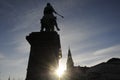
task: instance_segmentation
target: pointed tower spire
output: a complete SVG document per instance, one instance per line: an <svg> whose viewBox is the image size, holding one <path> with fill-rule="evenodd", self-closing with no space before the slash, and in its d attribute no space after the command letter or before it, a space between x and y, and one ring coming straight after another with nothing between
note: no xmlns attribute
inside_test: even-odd
<svg viewBox="0 0 120 80"><path fill-rule="evenodd" d="M71 53L70 48L69 48L68 52L67 65L67 70L71 70L74 66L74 64Z"/></svg>

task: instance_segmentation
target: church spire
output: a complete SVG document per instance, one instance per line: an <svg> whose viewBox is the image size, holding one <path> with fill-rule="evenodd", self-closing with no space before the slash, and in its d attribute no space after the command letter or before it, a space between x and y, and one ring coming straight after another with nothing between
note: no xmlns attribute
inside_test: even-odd
<svg viewBox="0 0 120 80"><path fill-rule="evenodd" d="M67 64L67 68L68 70L74 67L74 64L71 53L70 49L69 47L68 53Z"/></svg>

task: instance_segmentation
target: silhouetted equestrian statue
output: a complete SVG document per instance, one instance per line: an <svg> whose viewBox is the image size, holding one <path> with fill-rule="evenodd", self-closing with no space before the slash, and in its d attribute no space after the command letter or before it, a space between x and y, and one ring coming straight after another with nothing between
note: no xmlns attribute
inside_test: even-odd
<svg viewBox="0 0 120 80"><path fill-rule="evenodd" d="M63 19L64 17L63 16L57 13L50 3L47 3L46 7L44 9L44 15L41 20L41 30L39 31L47 31L47 32L51 31L55 31L54 27L57 27L55 28L59 31L61 29L58 28L57 21L56 22L57 18L58 17L54 16L53 12L54 13L62 17Z"/></svg>

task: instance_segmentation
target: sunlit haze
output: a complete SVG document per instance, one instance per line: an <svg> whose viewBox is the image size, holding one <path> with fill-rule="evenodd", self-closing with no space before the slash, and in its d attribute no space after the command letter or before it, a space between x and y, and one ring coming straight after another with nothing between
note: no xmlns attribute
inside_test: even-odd
<svg viewBox="0 0 120 80"><path fill-rule="evenodd" d="M58 70L57 68L56 73L58 76L58 77L62 77L62 74L63 76L66 68L61 61L59 64Z"/></svg>
<svg viewBox="0 0 120 80"><path fill-rule="evenodd" d="M64 16L64 19L56 15L57 19L58 26L61 30L57 33L60 35L61 48L62 52L62 57L60 65L62 70L59 71L61 71L65 69L68 51L69 45L70 47L72 56L74 63L75 66L92 66L102 62L104 62L113 57L117 57L120 58L120 0L0 0L0 80L8 80L9 75L11 78L11 80L15 79L16 80L25 80L28 63L29 56L30 50L30 45L25 38L28 35L32 32L39 32L40 30L40 19L42 18L43 14L43 10L46 5L47 2L50 2L58 13Z"/></svg>

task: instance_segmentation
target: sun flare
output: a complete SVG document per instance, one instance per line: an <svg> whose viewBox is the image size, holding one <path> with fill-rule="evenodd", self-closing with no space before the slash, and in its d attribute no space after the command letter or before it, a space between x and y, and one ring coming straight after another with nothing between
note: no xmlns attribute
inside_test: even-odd
<svg viewBox="0 0 120 80"><path fill-rule="evenodd" d="M60 77L64 74L65 69L64 66L60 65L59 64L59 68L56 70L56 74Z"/></svg>

